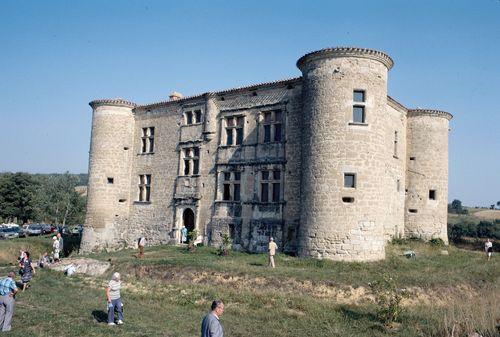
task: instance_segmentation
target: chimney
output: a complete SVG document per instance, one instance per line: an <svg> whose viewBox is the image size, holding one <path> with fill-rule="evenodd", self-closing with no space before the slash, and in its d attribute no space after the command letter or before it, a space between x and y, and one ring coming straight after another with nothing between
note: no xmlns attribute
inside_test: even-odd
<svg viewBox="0 0 500 337"><path fill-rule="evenodd" d="M174 91L169 95L169 99L172 101L178 100L184 97L183 96L182 94L175 91Z"/></svg>

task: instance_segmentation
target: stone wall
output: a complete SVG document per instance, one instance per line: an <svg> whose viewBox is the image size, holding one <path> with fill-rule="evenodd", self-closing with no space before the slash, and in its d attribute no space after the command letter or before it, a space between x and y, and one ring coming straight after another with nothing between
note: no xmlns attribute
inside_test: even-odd
<svg viewBox="0 0 500 337"><path fill-rule="evenodd" d="M128 218L128 206L130 189L130 172L133 160L132 137L134 122L132 111L134 104L121 100L103 100L90 102L93 110L91 142L89 156L89 176L85 228L82 240L82 252L88 252L96 249L111 248L122 245L120 234L122 230L122 220Z"/></svg>
<svg viewBox="0 0 500 337"><path fill-rule="evenodd" d="M385 210L389 201L386 191L387 173L385 164L388 159L387 140L387 73L392 63L389 58L381 60L368 51L360 50L346 53L342 50L333 49L310 54L299 60L298 65L303 74L303 116L301 207L299 242L299 256L319 256L336 260L357 260L362 261L383 259L385 255L384 223L386 219ZM363 90L365 94L365 108L366 118L363 124L353 122L353 90ZM344 188L344 177L346 173L356 174L356 188Z"/></svg>
<svg viewBox="0 0 500 337"><path fill-rule="evenodd" d="M430 110L409 110L407 144L408 148L407 167L407 184L405 218L405 231L407 236L413 236L425 239L440 238L446 243L448 242L447 231L448 175L448 128L451 115L445 112ZM430 195L430 190L435 190L434 201Z"/></svg>
<svg viewBox="0 0 500 337"><path fill-rule="evenodd" d="M408 110L387 95L387 77L393 61L381 52L357 48L333 48L307 54L298 61L302 77L139 106L121 99L94 101L89 170L88 200L82 250L86 252L98 249L134 246L140 236L145 236L150 244L179 243L184 213L194 212L194 228L198 233L197 241L218 247L225 233L232 238L234 249L264 253L270 235L274 237L281 251L337 260L366 261L385 258L385 243L393 237L418 236L427 239L438 237L446 241L448 158L448 122L452 115L435 110ZM261 201L262 171L280 170L280 200ZM282 139L264 144L264 112L280 110L282 117ZM243 116L243 144L226 145L225 119L232 116ZM224 172L240 174L240 200L223 200ZM199 173L184 174L184 150L195 147L199 149ZM149 201L139 201L139 175L151 175L151 196ZM155 128L153 153L142 153L142 128ZM360 123L353 120L353 105L365 106L365 121ZM187 111L200 111L202 118L187 126ZM344 187L345 173L356 175L355 188ZM365 102L354 102L353 90L364 90ZM435 201L429 198L430 189L435 190Z"/></svg>

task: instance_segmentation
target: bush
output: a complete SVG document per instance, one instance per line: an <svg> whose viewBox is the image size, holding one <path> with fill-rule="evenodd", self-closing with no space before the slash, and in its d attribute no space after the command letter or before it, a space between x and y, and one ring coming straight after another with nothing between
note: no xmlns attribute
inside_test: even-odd
<svg viewBox="0 0 500 337"><path fill-rule="evenodd" d="M219 248L219 255L223 256L227 256L229 254L229 250L231 246L231 240L228 234L223 234L222 237L222 242Z"/></svg>
<svg viewBox="0 0 500 337"><path fill-rule="evenodd" d="M188 232L188 250L192 252L196 250L196 246L195 243L194 243L197 238L198 234L196 230L195 230Z"/></svg>
<svg viewBox="0 0 500 337"><path fill-rule="evenodd" d="M381 280L370 283L368 284L375 298L375 301L377 305L377 310L376 315L378 320L386 326L391 327L395 321L396 323L404 310L402 304L403 299L409 297L407 290L398 288L394 279L387 274L384 274Z"/></svg>
<svg viewBox="0 0 500 337"><path fill-rule="evenodd" d="M440 238L434 238L429 241L429 243L433 246L435 246L440 247L445 245L444 241Z"/></svg>

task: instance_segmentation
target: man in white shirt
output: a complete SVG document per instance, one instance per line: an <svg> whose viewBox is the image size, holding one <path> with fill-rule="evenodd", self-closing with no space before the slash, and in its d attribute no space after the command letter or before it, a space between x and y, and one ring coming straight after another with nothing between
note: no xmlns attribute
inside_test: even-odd
<svg viewBox="0 0 500 337"><path fill-rule="evenodd" d="M268 247L268 259L269 261L268 266L272 268L275 268L274 256L276 253L276 251L278 248L277 244L274 242L273 237L270 237Z"/></svg>

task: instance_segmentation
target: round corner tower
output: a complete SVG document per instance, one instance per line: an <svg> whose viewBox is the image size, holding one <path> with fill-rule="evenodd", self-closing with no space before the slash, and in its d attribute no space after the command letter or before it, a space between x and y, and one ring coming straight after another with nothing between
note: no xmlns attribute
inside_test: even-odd
<svg viewBox="0 0 500 337"><path fill-rule="evenodd" d="M114 246L119 243L124 228L120 227L128 220L128 207L130 203L131 169L131 162L133 147L134 117L132 111L136 104L120 99L110 99L108 100L96 100L89 103L93 110L91 138L89 157L89 173L87 203L87 209L81 246L81 252L88 252Z"/></svg>
<svg viewBox="0 0 500 337"><path fill-rule="evenodd" d="M427 240L439 238L448 244L447 227L448 180L448 145L449 123L453 116L449 113L442 111L425 109L408 110L407 131L407 145L408 149L407 168L406 206L405 213L405 235L411 237L417 237Z"/></svg>
<svg viewBox="0 0 500 337"><path fill-rule="evenodd" d="M297 65L303 75L303 109L301 209L298 252L300 256L322 257L335 260L358 261L385 259L384 214L388 196L384 193L387 174L384 164L393 153L387 147L387 88L388 71L393 65L392 59L384 53L370 49L341 47L321 50L307 54L298 60Z"/></svg>

